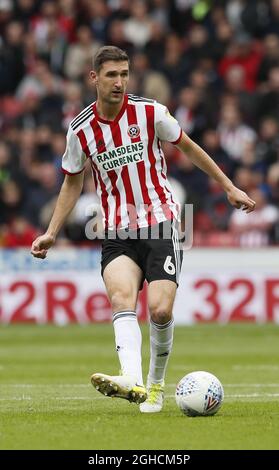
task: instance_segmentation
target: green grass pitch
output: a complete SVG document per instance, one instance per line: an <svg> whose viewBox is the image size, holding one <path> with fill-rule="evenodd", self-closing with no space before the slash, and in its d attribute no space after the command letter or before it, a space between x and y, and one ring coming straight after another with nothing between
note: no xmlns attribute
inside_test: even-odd
<svg viewBox="0 0 279 470"><path fill-rule="evenodd" d="M130 449L134 450L169 449L279 449L279 327L275 325L234 324L230 325L206 325L176 328L174 349L169 364L166 385L166 399L163 411L158 414L140 414L138 406L122 400L103 397L90 385L90 375L94 372L117 374L119 367L114 347L114 339L111 325L95 325L58 327L52 326L12 325L0 327L0 449ZM218 376L224 386L225 400L221 410L213 417L190 418L183 415L177 407L174 398L175 385L185 374L195 370L206 370ZM144 338L143 347L143 366L146 375L149 357L148 332L146 324L142 329Z"/></svg>

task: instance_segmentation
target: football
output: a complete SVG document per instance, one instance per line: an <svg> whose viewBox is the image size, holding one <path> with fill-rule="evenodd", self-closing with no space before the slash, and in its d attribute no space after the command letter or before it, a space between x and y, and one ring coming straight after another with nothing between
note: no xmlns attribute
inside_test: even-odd
<svg viewBox="0 0 279 470"><path fill-rule="evenodd" d="M224 398L224 392L223 387L218 378L209 372L201 371L195 371L184 376L179 382L176 388L175 396L177 405L184 414L191 417L200 416L207 416L214 415L220 408Z"/></svg>

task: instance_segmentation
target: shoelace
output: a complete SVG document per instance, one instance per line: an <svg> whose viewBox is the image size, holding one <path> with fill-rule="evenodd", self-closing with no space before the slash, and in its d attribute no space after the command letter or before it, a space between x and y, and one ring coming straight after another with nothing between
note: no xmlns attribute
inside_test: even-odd
<svg viewBox="0 0 279 470"><path fill-rule="evenodd" d="M152 404L154 404L157 402L161 392L162 394L163 392L163 388L161 384L156 384L152 385L149 391L148 402Z"/></svg>

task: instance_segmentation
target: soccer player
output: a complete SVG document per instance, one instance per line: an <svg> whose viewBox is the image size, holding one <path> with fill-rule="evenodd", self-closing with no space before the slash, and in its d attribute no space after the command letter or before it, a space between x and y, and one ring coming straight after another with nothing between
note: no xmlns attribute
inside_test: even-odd
<svg viewBox="0 0 279 470"><path fill-rule="evenodd" d="M121 375L110 376L102 373L94 373L90 379L94 387L104 395L119 397L139 404L141 412L160 412L163 405L164 382L167 364L172 349L174 324L172 313L182 259L182 254L178 231L179 205L166 176L166 165L160 141L171 142L187 155L194 163L222 186L231 204L251 213L256 204L242 191L236 188L208 155L182 131L178 123L169 113L165 106L146 98L125 94L129 76L129 59L125 52L115 46L105 46L98 50L94 60L94 69L90 73L97 92L97 101L86 108L70 123L67 135L67 143L62 162L65 178L60 192L55 210L46 233L33 241L31 253L38 258L45 258L49 248L54 245L58 232L80 196L83 184L84 163L89 160L104 216L105 236L102 247L102 275L112 307L116 347L121 367ZM146 388L142 376L141 351L141 332L137 321L136 308L138 294L145 279L148 283L148 306L150 314L150 362ZM154 227L158 228L157 237L151 234ZM165 237L164 229L167 225L170 229Z"/></svg>

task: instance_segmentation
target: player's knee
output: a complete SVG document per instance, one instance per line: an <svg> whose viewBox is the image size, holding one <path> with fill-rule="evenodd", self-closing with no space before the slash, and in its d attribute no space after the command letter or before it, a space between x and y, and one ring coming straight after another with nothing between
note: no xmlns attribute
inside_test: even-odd
<svg viewBox="0 0 279 470"><path fill-rule="evenodd" d="M111 297L111 301L113 312L122 311L120 310L128 309L132 309L134 308L133 301L129 292L125 289L120 289L116 291L115 291Z"/></svg>
<svg viewBox="0 0 279 470"><path fill-rule="evenodd" d="M150 316L153 322L159 324L164 324L168 322L172 317L172 313L169 309L168 305L164 305L163 303L157 303L159 304L150 305L149 308Z"/></svg>

